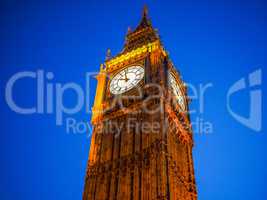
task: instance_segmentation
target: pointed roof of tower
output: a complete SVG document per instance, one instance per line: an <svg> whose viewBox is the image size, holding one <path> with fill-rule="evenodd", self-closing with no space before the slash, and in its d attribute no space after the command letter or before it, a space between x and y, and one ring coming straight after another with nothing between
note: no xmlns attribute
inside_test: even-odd
<svg viewBox="0 0 267 200"><path fill-rule="evenodd" d="M150 26L151 27L152 27L151 22L149 19L148 14L148 9L146 5L145 5L142 12L142 18L138 26L136 27L135 31L137 31Z"/></svg>
<svg viewBox="0 0 267 200"><path fill-rule="evenodd" d="M126 34L125 44L122 53L124 53L130 51L134 49L142 46L149 43L153 42L158 39L160 38L154 29L148 15L148 10L147 6L144 6L142 13L142 17L140 22L136 28L132 31L128 31L127 36Z"/></svg>

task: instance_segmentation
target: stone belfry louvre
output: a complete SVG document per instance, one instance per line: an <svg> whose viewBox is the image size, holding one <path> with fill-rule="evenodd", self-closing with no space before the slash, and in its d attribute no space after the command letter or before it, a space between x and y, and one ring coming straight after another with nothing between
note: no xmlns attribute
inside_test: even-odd
<svg viewBox="0 0 267 200"><path fill-rule="evenodd" d="M83 200L196 200L197 196L192 155L193 142L191 125L188 110L187 88L173 64L163 46L157 32L153 27L149 18L147 9L145 6L139 25L133 30L128 30L122 51L113 58L108 50L105 62L101 65L99 74L95 77L98 81L92 115L93 130L83 195Z"/></svg>

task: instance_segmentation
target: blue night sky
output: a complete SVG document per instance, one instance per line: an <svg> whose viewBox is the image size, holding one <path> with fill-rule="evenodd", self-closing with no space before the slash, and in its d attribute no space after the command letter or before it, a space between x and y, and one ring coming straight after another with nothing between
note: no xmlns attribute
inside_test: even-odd
<svg viewBox="0 0 267 200"><path fill-rule="evenodd" d="M149 13L154 27L158 29L165 47L169 51L172 61L180 71L185 81L195 85L212 83L212 87L206 90L203 113L199 112L198 100L192 101L191 108L196 109L197 113L192 115L192 122L199 118L212 124L213 130L210 134L195 134L194 161L199 200L237 200L266 199L267 159L266 153L267 137L265 132L266 108L263 104L262 130L258 132L250 129L235 120L228 111L226 105L226 95L229 88L239 79L260 68L264 80L267 63L266 37L267 33L267 6L265 0L227 0L201 1L197 0L163 1L71 1L26 1L2 0L0 4L0 57L1 75L0 84L1 88L0 97L1 124L0 139L0 200L66 200L81 199L90 141L86 133L66 133L65 120L70 117L79 122L90 122L90 113L85 113L85 107L76 114L63 116L63 126L56 126L56 113L23 115L15 113L7 104L5 97L5 87L9 79L16 73L23 71L35 72L39 69L55 74L52 80L45 80L45 84L50 83L54 88L56 83L64 84L74 82L85 89L85 73L97 71L104 60L106 51L109 47L114 55L122 49L125 34L128 26L136 27L140 19L142 7L146 3L149 8ZM26 78L17 82L13 89L13 99L20 107L29 107L36 105L37 87L36 79ZM231 106L235 112L245 116L249 116L249 89L232 96ZM64 94L64 106L73 107L76 103L76 94L70 90ZM90 106L92 106L96 84L96 80L90 80Z"/></svg>

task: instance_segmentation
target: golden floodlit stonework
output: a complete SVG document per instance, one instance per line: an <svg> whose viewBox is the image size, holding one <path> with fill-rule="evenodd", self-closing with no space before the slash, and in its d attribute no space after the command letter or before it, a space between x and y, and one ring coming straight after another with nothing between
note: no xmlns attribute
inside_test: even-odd
<svg viewBox="0 0 267 200"><path fill-rule="evenodd" d="M193 141L191 124L188 109L187 89L178 72L175 68L164 48L156 31L152 26L145 7L141 21L134 31L128 30L123 50L118 55L111 57L109 50L105 63L101 65L99 73L96 77L98 83L96 91L91 122L94 126L91 143L83 195L83 200L196 200L197 196L192 155Z"/></svg>

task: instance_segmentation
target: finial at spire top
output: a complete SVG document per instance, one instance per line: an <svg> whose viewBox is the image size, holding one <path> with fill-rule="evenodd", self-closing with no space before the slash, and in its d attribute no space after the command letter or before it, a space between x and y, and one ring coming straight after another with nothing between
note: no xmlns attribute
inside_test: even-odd
<svg viewBox="0 0 267 200"><path fill-rule="evenodd" d="M143 14L142 12L143 16L144 17L148 15L148 9L147 5L144 5L143 10Z"/></svg>

